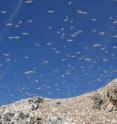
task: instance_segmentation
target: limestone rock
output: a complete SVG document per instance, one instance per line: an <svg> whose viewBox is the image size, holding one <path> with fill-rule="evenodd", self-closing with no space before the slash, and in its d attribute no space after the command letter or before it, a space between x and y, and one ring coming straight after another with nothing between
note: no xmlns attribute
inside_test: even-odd
<svg viewBox="0 0 117 124"><path fill-rule="evenodd" d="M11 104L2 106L0 108L0 124L117 124L117 97L117 78L110 83L104 87L99 89L96 91L89 93L87 93L77 97L62 99L53 99L38 97L22 100Z"/></svg>
<svg viewBox="0 0 117 124"><path fill-rule="evenodd" d="M92 98L94 102L93 108L96 109L100 110L101 108L102 102L103 104L103 99L102 99L100 94L98 93L96 93Z"/></svg>

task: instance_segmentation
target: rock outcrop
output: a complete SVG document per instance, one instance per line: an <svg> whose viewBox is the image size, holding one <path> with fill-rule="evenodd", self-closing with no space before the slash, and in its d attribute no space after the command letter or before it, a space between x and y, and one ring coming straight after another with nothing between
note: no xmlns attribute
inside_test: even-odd
<svg viewBox="0 0 117 124"><path fill-rule="evenodd" d="M38 97L27 99L22 100L11 104L1 106L0 109L0 124L117 124L117 79L115 79L104 87L97 90L93 92L76 97L64 99L50 99L46 98Z"/></svg>
<svg viewBox="0 0 117 124"><path fill-rule="evenodd" d="M92 108L97 109L103 109L110 112L111 111L117 111L117 79L114 80L109 84L103 88L98 90L97 91L93 97L92 98L94 102L94 107Z"/></svg>

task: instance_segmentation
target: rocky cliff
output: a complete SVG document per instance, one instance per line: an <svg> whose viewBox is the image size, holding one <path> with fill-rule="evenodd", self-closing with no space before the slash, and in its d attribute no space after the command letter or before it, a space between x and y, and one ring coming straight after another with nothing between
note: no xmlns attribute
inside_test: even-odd
<svg viewBox="0 0 117 124"><path fill-rule="evenodd" d="M104 87L97 90L93 92L81 95L81 96L65 99L50 99L39 97L32 98L28 99L26 99L10 104L1 106L0 109L0 124L117 124L117 79L115 79L112 81Z"/></svg>

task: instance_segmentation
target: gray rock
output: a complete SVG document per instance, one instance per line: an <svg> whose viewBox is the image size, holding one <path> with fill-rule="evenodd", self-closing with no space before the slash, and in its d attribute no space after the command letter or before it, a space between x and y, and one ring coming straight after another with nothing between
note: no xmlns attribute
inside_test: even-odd
<svg viewBox="0 0 117 124"><path fill-rule="evenodd" d="M10 122L12 117L13 117L15 113L7 111L8 112L3 113L3 116L2 114L1 118L3 121L4 122Z"/></svg>
<svg viewBox="0 0 117 124"><path fill-rule="evenodd" d="M44 101L43 98L39 97L36 97L28 100L29 106L29 107L32 111L36 110L41 106L39 104L43 102Z"/></svg>
<svg viewBox="0 0 117 124"><path fill-rule="evenodd" d="M38 106L38 104L34 103L30 105L30 108L32 111L37 110Z"/></svg>
<svg viewBox="0 0 117 124"><path fill-rule="evenodd" d="M32 103L41 103L45 100L44 99L40 97L36 97L28 100L29 104Z"/></svg>
<svg viewBox="0 0 117 124"><path fill-rule="evenodd" d="M96 109L100 110L101 108L101 106L103 102L103 100L100 94L98 93L96 93L92 98L94 103L93 108Z"/></svg>
<svg viewBox="0 0 117 124"><path fill-rule="evenodd" d="M113 105L114 104L117 108L117 85L114 85L108 89L107 93L108 99L109 97L110 103L111 101Z"/></svg>
<svg viewBox="0 0 117 124"><path fill-rule="evenodd" d="M52 114L48 115L44 122L42 123L45 124L75 124L71 118L69 117L64 116L66 115L50 115Z"/></svg>
<svg viewBox="0 0 117 124"><path fill-rule="evenodd" d="M6 111L6 112L0 114L0 124L43 124L42 122L42 118L41 118L39 114L38 117L30 114L31 113L28 113L21 111L18 110L11 112L7 110Z"/></svg>
<svg viewBox="0 0 117 124"><path fill-rule="evenodd" d="M106 112L112 112L113 110L113 104L111 103L106 107L105 111L106 109Z"/></svg>
<svg viewBox="0 0 117 124"><path fill-rule="evenodd" d="M30 124L43 124L42 121L43 120L39 117L31 117L29 123Z"/></svg>

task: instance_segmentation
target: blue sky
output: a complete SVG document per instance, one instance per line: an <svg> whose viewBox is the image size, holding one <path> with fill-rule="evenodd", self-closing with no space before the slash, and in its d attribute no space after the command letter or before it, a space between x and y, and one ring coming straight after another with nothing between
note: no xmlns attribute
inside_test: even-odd
<svg viewBox="0 0 117 124"><path fill-rule="evenodd" d="M42 96L52 98L65 98L79 95L83 93L91 91L103 86L108 82L117 77L117 9L117 0L11 0L1 0L0 3L0 103L3 104L15 101L20 99L25 98L36 96Z"/></svg>

